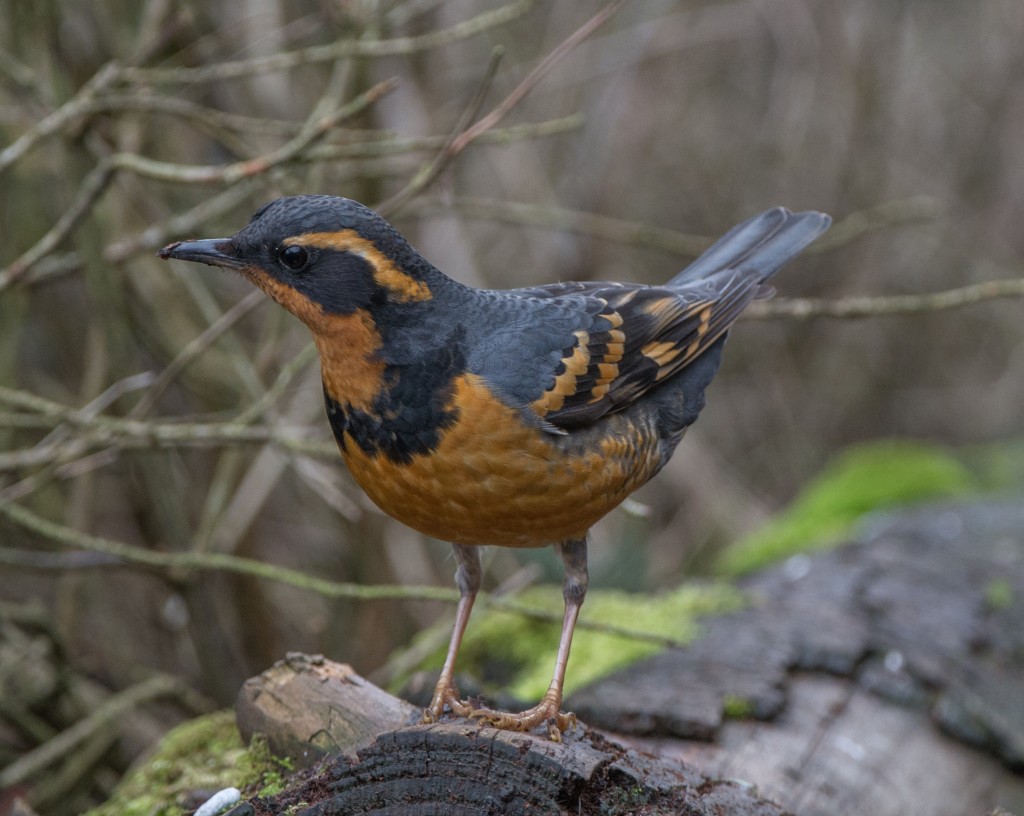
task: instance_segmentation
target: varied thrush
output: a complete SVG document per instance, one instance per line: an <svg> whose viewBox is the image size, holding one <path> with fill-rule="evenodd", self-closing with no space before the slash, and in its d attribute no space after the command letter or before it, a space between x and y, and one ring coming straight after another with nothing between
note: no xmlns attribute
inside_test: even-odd
<svg viewBox="0 0 1024 816"><path fill-rule="evenodd" d="M705 404L704 392L718 368L728 330L750 301L773 293L765 281L829 227L827 214L771 209L733 228L689 266L662 286L601 282L569 282L509 290L480 290L455 282L430 264L384 219L359 203L339 197L309 195L277 199L255 212L248 225L232 237L172 243L159 256L235 269L310 327L320 357L327 414L342 455L353 477L382 510L420 532L453 543L460 600L446 660L424 719L435 722L445 710L505 729L528 730L543 724L556 741L574 718L560 712L563 684L574 626L588 586L587 530L664 466ZM519 547L554 545L564 562L564 620L552 681L540 704L522 713L500 712L461 701L453 679L456 656L481 582L479 544Z"/></svg>

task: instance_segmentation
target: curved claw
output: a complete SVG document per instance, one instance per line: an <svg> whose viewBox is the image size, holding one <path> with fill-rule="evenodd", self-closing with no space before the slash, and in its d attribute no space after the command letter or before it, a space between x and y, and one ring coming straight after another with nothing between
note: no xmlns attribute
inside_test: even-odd
<svg viewBox="0 0 1024 816"><path fill-rule="evenodd" d="M459 692L454 684L439 685L435 690L430 706L423 710L422 723L430 724L439 722L446 706L455 716L464 717L470 717L474 711L473 705L459 699Z"/></svg>
<svg viewBox="0 0 1024 816"><path fill-rule="evenodd" d="M547 724L548 736L553 742L561 742L562 732L575 728L577 724L575 713L559 711L560 700L546 696L537 706L519 713L503 712L485 708L473 710L468 716L475 721L503 730L530 731L543 724Z"/></svg>

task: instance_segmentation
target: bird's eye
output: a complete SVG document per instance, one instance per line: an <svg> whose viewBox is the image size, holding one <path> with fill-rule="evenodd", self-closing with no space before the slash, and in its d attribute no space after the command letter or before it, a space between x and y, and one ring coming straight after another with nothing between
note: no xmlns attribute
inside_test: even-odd
<svg viewBox="0 0 1024 816"><path fill-rule="evenodd" d="M292 245L284 248L281 252L279 257L281 262L287 267L293 271L300 271L309 263L309 252L304 248L297 245Z"/></svg>

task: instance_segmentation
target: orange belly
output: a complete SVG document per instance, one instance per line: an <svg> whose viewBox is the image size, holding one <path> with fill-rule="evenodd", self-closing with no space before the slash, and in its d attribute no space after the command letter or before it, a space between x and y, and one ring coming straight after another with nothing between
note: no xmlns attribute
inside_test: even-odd
<svg viewBox="0 0 1024 816"><path fill-rule="evenodd" d="M354 478L380 509L414 529L441 540L467 545L488 544L516 547L531 547L583 537L592 525L653 475L660 463L656 439L623 421L607 423L617 431L610 435L591 428L562 438L524 425L517 411L494 398L475 375L463 375L456 380L453 401L460 408L457 422L444 432L436 449L405 464L395 462L382 455L368 456L350 436L341 451Z"/></svg>

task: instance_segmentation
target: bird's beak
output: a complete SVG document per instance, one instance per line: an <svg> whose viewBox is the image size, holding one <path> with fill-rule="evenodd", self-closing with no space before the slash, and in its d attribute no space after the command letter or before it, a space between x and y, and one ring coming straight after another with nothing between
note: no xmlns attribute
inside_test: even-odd
<svg viewBox="0 0 1024 816"><path fill-rule="evenodd" d="M231 239L223 238L176 242L168 245L161 249L158 254L161 259L176 259L197 262L219 267L236 269L246 266L245 262L232 253L234 246Z"/></svg>

